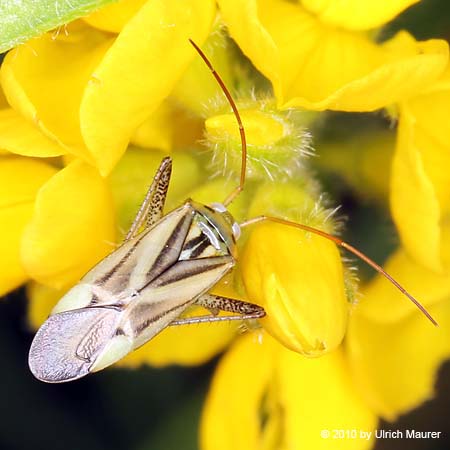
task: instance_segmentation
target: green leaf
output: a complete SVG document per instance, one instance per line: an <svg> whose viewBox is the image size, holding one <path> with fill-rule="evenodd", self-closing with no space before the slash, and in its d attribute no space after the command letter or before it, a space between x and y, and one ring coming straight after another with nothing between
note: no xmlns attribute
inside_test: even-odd
<svg viewBox="0 0 450 450"><path fill-rule="evenodd" d="M87 15L95 10L116 0L0 0L0 54L28 40L54 28L65 24L76 19Z"/></svg>

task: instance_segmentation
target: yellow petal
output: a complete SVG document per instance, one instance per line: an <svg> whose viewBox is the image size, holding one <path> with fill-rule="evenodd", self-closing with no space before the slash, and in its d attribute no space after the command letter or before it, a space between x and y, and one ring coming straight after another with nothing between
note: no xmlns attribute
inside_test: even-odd
<svg viewBox="0 0 450 450"><path fill-rule="evenodd" d="M171 364L186 365L196 365L204 363L226 347L237 332L239 327L239 323L225 322L220 323L191 325L169 327L163 331L142 347L126 356L118 365L125 367L138 367L144 364L148 364L159 367ZM205 310L201 308L197 308L187 316L197 316L205 314Z"/></svg>
<svg viewBox="0 0 450 450"><path fill-rule="evenodd" d="M20 243L24 229L32 216L35 197L38 190L56 171L52 166L39 161L18 157L1 157L0 162L0 253L0 297L25 281L27 277L20 259Z"/></svg>
<svg viewBox="0 0 450 450"><path fill-rule="evenodd" d="M81 130L85 143L93 154L102 174L107 174L123 154L134 131L161 103L168 95L181 75L196 54L187 40L191 38L200 44L204 41L211 27L215 11L215 3L211 0L192 0L188 2L170 1L148 1L127 24L96 69L93 76L98 82L89 84L84 93L80 111Z"/></svg>
<svg viewBox="0 0 450 450"><path fill-rule="evenodd" d="M421 91L441 74L447 64L448 56L448 44L442 40L432 40L421 42L415 42L412 37L405 32L401 32L378 48L363 37L343 34L335 35L336 31L315 50L316 54L333 56L314 61L309 66L312 72L300 74L293 83L293 89L285 95L292 99L285 102L284 107L301 106L313 109L330 109L348 111L372 111L412 96ZM351 55L346 70L333 80L332 74L339 60L335 55L347 54ZM314 89L318 88L317 80L314 80L314 74L318 69L320 81L324 83L318 94L314 95ZM306 83L310 87L304 90L302 82Z"/></svg>
<svg viewBox="0 0 450 450"><path fill-rule="evenodd" d="M9 106L8 104L2 88L1 89L1 85L0 88L0 109L3 109L8 107Z"/></svg>
<svg viewBox="0 0 450 450"><path fill-rule="evenodd" d="M389 169L395 146L395 133L391 130L378 130L372 133L365 129L360 133L352 133L346 138L328 140L321 142L319 147L320 157L314 161L314 165L327 173L338 174L352 188L352 194L357 196L366 202L375 200L384 207L388 206L390 170L380 170L380 167Z"/></svg>
<svg viewBox="0 0 450 450"><path fill-rule="evenodd" d="M10 106L51 139L71 152L90 162L95 162L84 145L80 130L79 108L82 94L93 70L111 43L111 38L85 25L76 24L68 28L68 35L60 34L56 40L51 34L46 34L27 43L27 45L18 47L7 54L1 68L1 81Z"/></svg>
<svg viewBox="0 0 450 450"><path fill-rule="evenodd" d="M99 176L95 169L77 160L56 174L42 187L37 195L33 217L23 235L21 252L23 264L28 275L38 282L54 288L61 288L74 283L96 263L114 249L114 214L111 196L105 180Z"/></svg>
<svg viewBox="0 0 450 450"><path fill-rule="evenodd" d="M391 198L392 214L399 231L403 245L409 254L419 263L435 271L449 270L450 266L450 181L447 168L450 163L449 131L447 118L450 105L450 89L448 88L420 96L403 104L401 108L397 147L392 166Z"/></svg>
<svg viewBox="0 0 450 450"><path fill-rule="evenodd" d="M259 15L259 8L265 7L255 0L250 0L243 2L236 0L217 0L220 9L221 15L226 24L231 36L237 43L242 50L251 60L255 67L263 73L272 83L277 96L281 80L279 67L280 65L280 55L276 43L263 23ZM277 15L277 10L273 8L272 12ZM283 1L277 7L283 8ZM288 21L285 26L290 27L291 25ZM271 61L270 65L266 61Z"/></svg>
<svg viewBox="0 0 450 450"><path fill-rule="evenodd" d="M203 411L200 432L200 441L202 450L256 450L264 448L261 441L261 431L260 418L264 397L268 387L273 369L272 353L274 344L269 342L266 335L260 344L257 333L251 333L240 339L222 359L216 370Z"/></svg>
<svg viewBox="0 0 450 450"><path fill-rule="evenodd" d="M110 4L93 13L88 16L83 18L88 24L99 29L111 32L119 33L126 24L139 10L147 0L121 0L114 3Z"/></svg>
<svg viewBox="0 0 450 450"><path fill-rule="evenodd" d="M378 27L391 20L409 6L418 2L420 0L392 0L385 2L377 0L301 0L302 5L309 11L315 14L323 22L348 29L357 30L363 30Z"/></svg>
<svg viewBox="0 0 450 450"><path fill-rule="evenodd" d="M197 143L204 137L203 120L193 116L190 112L182 109L175 109L175 110L172 116L172 150L185 150L192 147L193 143Z"/></svg>
<svg viewBox="0 0 450 450"><path fill-rule="evenodd" d="M351 319L348 336L348 348L354 383L359 389L372 409L387 420L392 421L402 414L418 406L424 401L433 398L437 371L441 363L450 356L450 299L448 298L430 307L430 312L437 320L441 326L435 327L419 314L413 314L402 320L390 325L377 324L359 314Z"/></svg>
<svg viewBox="0 0 450 450"><path fill-rule="evenodd" d="M377 423L377 417L368 407L355 389L350 377L349 368L343 352L339 350L320 358L312 359L305 358L284 349L280 353L280 359L277 368L279 395L278 401L283 411L284 439L287 444L285 448L325 450L331 449L360 450L372 448L374 441L373 432ZM356 429L356 434L336 437L334 430L347 430L351 433ZM368 440L361 437L360 431L372 432L372 439ZM324 437L322 429L329 432L329 437Z"/></svg>
<svg viewBox="0 0 450 450"><path fill-rule="evenodd" d="M279 105L284 108L299 107L316 110L331 109L349 111L371 111L413 95L423 89L442 73L448 60L448 44L442 40L417 42L405 32L400 33L391 40L381 45L375 43L366 35L325 24L294 3L277 0L265 0L258 2L258 9L254 0L247 5L244 13L236 1L219 1L221 11L232 36L257 68L272 82Z"/></svg>
<svg viewBox="0 0 450 450"><path fill-rule="evenodd" d="M450 296L450 274L438 274L427 269L411 260L403 250L399 250L391 256L383 268L398 281L416 298L427 308ZM412 314L419 314L417 307L402 294L381 275L377 275L369 284L364 287L364 296L357 308L359 313L373 321L379 323L392 324ZM423 315L421 320L428 321Z"/></svg>
<svg viewBox="0 0 450 450"><path fill-rule="evenodd" d="M202 117L205 113L216 99L223 99L223 92L219 85L201 58L197 57L192 60L187 69L177 83L171 96L186 109ZM217 20L206 41L201 47L213 66L224 82L226 86L232 89L233 84L232 77L232 71L233 63L229 46L229 41L220 28L223 24Z"/></svg>
<svg viewBox="0 0 450 450"><path fill-rule="evenodd" d="M240 340L222 359L215 373L202 416L200 439L202 450L223 450L232 448L237 450L314 448L321 449L368 449L374 442L358 438L332 439L331 430L338 429L373 431L377 421L376 416L369 410L353 387L342 350L317 359L308 359L282 348L266 335L262 334L258 342L252 333ZM330 429L330 439L322 438L321 432Z"/></svg>
<svg viewBox="0 0 450 450"><path fill-rule="evenodd" d="M54 289L44 285L34 282L30 282L27 286L28 310L28 323L33 330L37 330L48 317L56 304L65 293L65 290Z"/></svg>
<svg viewBox="0 0 450 450"><path fill-rule="evenodd" d="M0 110L0 148L16 154L27 156L47 157L63 155L67 151L55 142L47 137L29 122L12 109L8 108Z"/></svg>
<svg viewBox="0 0 450 450"><path fill-rule="evenodd" d="M167 102L163 102L134 132L133 136L131 138L131 143L138 146L146 148L153 148L166 151L166 152L172 149L172 142L174 111Z"/></svg>

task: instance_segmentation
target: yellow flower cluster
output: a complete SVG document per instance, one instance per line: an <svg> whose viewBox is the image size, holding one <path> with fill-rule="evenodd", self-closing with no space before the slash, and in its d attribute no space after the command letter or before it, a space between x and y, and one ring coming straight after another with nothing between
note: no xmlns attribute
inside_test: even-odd
<svg viewBox="0 0 450 450"><path fill-rule="evenodd" d="M433 395L434 376L441 362L450 355L450 244L449 139L450 77L447 42L440 40L418 41L404 30L380 44L376 39L377 30L418 0L369 1L343 0L216 0L123 0L57 31L33 40L7 53L0 70L0 296L27 282L32 326L39 326L62 293L73 285L89 268L114 249L127 227L163 154L172 151L174 170L169 196L169 208L188 195L202 202L220 201L236 184L225 178L206 181L197 157L191 151L206 128L206 146L214 150L215 168L226 173L239 168L240 150L239 132L229 106L223 104L217 85L189 44L188 38L202 45L228 86L236 88L249 148L249 186L229 208L238 220L264 214L285 217L333 234L338 226L304 160L311 152L307 127L322 123L324 110L367 112L385 108L399 117L389 190L379 179L386 180L390 169L373 164L388 145L376 135L369 150L352 145L357 159L364 155L369 163L346 173L350 183L361 181L385 201L389 195L392 213L403 245L390 259L385 268L421 300L440 324L437 330L383 278L377 277L364 288L362 304L354 306L355 288L350 270L345 267L335 244L316 235L275 223L257 225L245 235L236 277L227 277L215 292L263 305L268 315L261 321L263 328L239 338L218 366L205 407L200 435L203 449L371 448L373 440L324 440L320 429L375 429L379 416L391 420ZM119 364L199 364L226 347L237 334L234 324L181 328L171 327ZM326 163L333 169L342 164L341 144L335 144ZM273 98L251 93L252 83L272 86ZM223 26L237 45L231 45Z"/></svg>

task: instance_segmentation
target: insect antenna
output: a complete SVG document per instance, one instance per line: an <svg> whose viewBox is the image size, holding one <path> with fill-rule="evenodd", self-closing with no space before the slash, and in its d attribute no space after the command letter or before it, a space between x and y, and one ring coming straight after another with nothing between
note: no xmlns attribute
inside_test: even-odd
<svg viewBox="0 0 450 450"><path fill-rule="evenodd" d="M259 216L238 224L243 227L264 221L269 221L297 228L320 236L331 241L350 252L370 266L383 276L390 282L404 295L436 326L439 325L422 304L414 297L389 274L379 265L366 255L351 245L342 240L337 237L323 231L309 226L284 219L268 216ZM220 86L232 109L239 127L242 149L241 155L242 159L241 166L240 183L226 198L223 202L224 206L228 206L244 188L246 173L247 148L245 132L239 112L235 103L228 89L220 76L216 71L202 50L189 38L190 42L209 68Z"/></svg>
<svg viewBox="0 0 450 450"><path fill-rule="evenodd" d="M333 242L343 248L350 252L369 265L388 280L403 294L416 305L419 310L436 326L439 325L422 304L414 297L388 273L383 268L362 252L346 242L337 237L318 229L302 224L280 218L268 216L258 216L239 224L241 228L246 226L264 221L268 221L290 226L318 235Z"/></svg>
<svg viewBox="0 0 450 450"><path fill-rule="evenodd" d="M245 182L246 174L247 146L245 133L241 118L235 102L225 84L220 76L216 71L207 57L194 41L193 42L190 38L189 41L201 57L211 71L227 99L235 115L239 130L241 141L241 169L239 185L229 194L223 202L223 206L228 206L239 194L243 190Z"/></svg>

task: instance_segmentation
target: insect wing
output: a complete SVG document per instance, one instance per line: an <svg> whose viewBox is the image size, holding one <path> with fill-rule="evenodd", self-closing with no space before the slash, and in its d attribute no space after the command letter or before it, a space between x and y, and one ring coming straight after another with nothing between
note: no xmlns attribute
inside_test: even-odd
<svg viewBox="0 0 450 450"><path fill-rule="evenodd" d="M127 294L131 290L139 292L169 267L177 261L184 241L192 222L194 211L190 204L186 204L165 216L152 227L133 239L124 244L94 267L81 281L96 286L104 293L108 293L116 298L121 294ZM105 304L104 297L97 300Z"/></svg>
<svg viewBox="0 0 450 450"><path fill-rule="evenodd" d="M137 348L149 340L170 324L175 319L203 293L208 290L222 278L234 266L234 260L229 256L220 256L195 260L179 261L153 281L141 293L141 298L131 306L127 312L127 318L123 323L123 333L133 339L133 348Z"/></svg>
<svg viewBox="0 0 450 450"><path fill-rule="evenodd" d="M89 373L98 355L111 339L116 330L120 318L121 312L113 308L91 307L64 312L50 316L38 331L31 346L29 356L29 366L35 377L42 381L56 383L78 379Z"/></svg>
<svg viewBox="0 0 450 450"><path fill-rule="evenodd" d="M177 261L179 254L179 247L185 237L192 220L192 208L188 204L181 207L164 217L151 228L138 236L126 242L96 265L70 290L62 297L52 311L52 315L63 312L88 307L104 306L109 307L123 307L134 301L137 295L153 280L166 269Z"/></svg>
<svg viewBox="0 0 450 450"><path fill-rule="evenodd" d="M142 345L166 327L203 293L210 289L234 264L234 260L226 248L218 233L204 224L204 216L188 203L165 216L152 227L124 244L95 267L73 288L62 298L36 335L30 350L29 363L32 372L40 380L53 383L73 380L112 364L134 349ZM197 254L202 255L203 251L196 251L195 244L206 250L207 257L189 258Z"/></svg>

